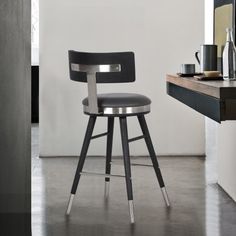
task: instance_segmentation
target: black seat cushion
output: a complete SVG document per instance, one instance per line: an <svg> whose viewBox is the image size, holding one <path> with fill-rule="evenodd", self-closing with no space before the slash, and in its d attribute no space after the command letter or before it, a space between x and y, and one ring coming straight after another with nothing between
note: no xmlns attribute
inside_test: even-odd
<svg viewBox="0 0 236 236"><path fill-rule="evenodd" d="M120 107L136 107L149 105L151 104L151 100L147 97L143 95L132 93L109 93L107 94L98 94L98 107L113 107L111 108ZM88 106L88 97L87 97L82 101L83 105Z"/></svg>

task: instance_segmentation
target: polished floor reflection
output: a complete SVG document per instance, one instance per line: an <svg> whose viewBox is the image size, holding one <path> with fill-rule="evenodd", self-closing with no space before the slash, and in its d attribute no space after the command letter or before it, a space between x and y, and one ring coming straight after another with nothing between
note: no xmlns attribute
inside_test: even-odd
<svg viewBox="0 0 236 236"><path fill-rule="evenodd" d="M160 158L160 163L172 206L168 211L165 205L152 167L132 166L136 225L129 224L128 206L124 179L111 179L110 193L108 201L104 200L104 178L83 175L75 198L70 217L65 217L65 212L72 182L78 158L37 158L38 150L37 141L38 135L37 127L33 127L33 143L32 182L33 186L32 207L32 226L33 236L73 236L77 235L86 236L124 236L128 235L147 236L173 236L200 236L204 235L211 236L234 236L236 231L236 205L218 185L210 178L211 174L207 173L210 164L200 158L192 157L166 157ZM85 169L89 171L103 172L105 166L104 157L89 157L85 164ZM112 173L117 174L123 173L123 167L121 158L115 158L112 167ZM132 158L132 163L139 163L150 164L148 158Z"/></svg>

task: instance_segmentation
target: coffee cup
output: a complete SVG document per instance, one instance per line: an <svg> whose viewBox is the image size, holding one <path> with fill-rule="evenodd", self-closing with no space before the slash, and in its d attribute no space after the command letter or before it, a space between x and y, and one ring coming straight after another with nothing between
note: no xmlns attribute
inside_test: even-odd
<svg viewBox="0 0 236 236"><path fill-rule="evenodd" d="M180 73L183 74L194 74L195 72L195 64L181 64Z"/></svg>

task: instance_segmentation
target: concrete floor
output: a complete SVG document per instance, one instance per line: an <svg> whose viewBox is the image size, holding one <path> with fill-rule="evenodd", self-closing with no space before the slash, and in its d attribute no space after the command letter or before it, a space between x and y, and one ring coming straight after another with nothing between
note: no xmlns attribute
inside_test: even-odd
<svg viewBox="0 0 236 236"><path fill-rule="evenodd" d="M136 223L132 226L129 222L128 204L124 179L116 178L111 179L110 194L108 201L104 200L104 179L99 177L82 176L72 209L70 217L65 217L65 212L72 182L78 158L38 158L38 129L36 125L32 130L32 154L33 158L32 165L32 226L33 236L117 236L133 235L138 236L173 236L205 236L236 236L236 205L232 200L216 183L214 169L215 161L211 160L193 157L163 157L159 159L160 164L171 202L172 207L167 210L152 167L132 166L133 185ZM103 157L88 157L85 163L85 170L103 173L105 164ZM111 173L116 174L123 173L123 167L121 158L115 158ZM138 163L151 164L147 157L131 158L131 163Z"/></svg>

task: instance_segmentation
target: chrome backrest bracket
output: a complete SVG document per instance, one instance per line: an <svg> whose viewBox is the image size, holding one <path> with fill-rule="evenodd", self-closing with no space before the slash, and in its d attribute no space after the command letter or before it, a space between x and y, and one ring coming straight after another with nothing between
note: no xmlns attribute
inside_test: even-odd
<svg viewBox="0 0 236 236"><path fill-rule="evenodd" d="M120 72L121 70L121 65L119 64L96 65L88 65L71 63L71 69L72 71L81 72L86 72L87 76L88 92L88 112L92 114L99 114L98 104L97 97L97 92L96 77L96 73L99 72L104 72L102 73L111 72Z"/></svg>
<svg viewBox="0 0 236 236"><path fill-rule="evenodd" d="M88 103L89 113L96 114L98 114L99 113L98 109L97 92L96 75L95 73L91 74L92 73L87 73L87 77L88 91Z"/></svg>

